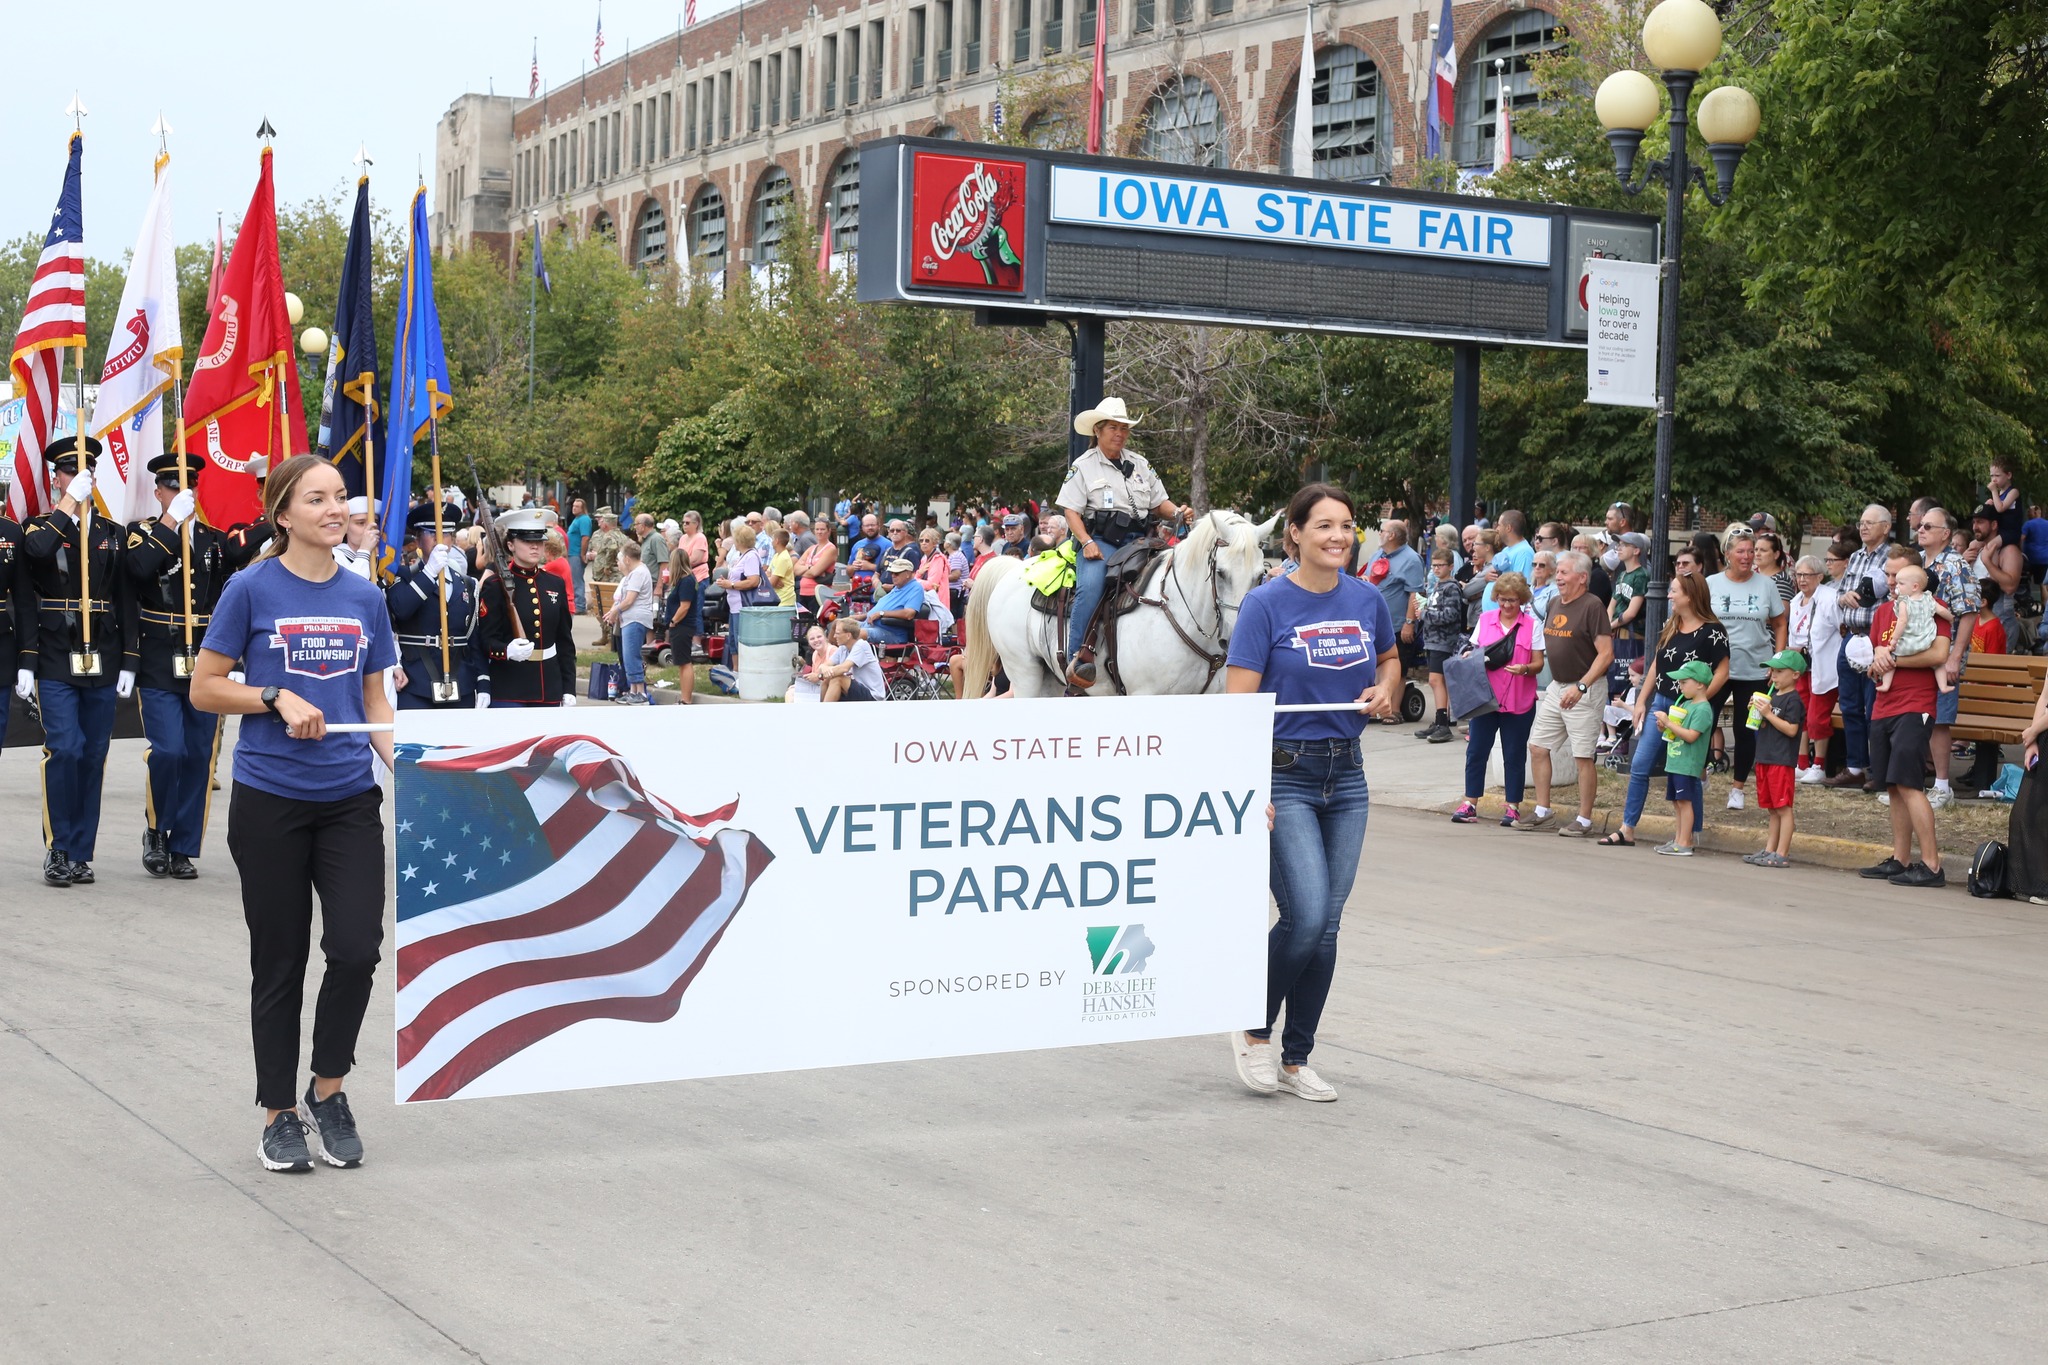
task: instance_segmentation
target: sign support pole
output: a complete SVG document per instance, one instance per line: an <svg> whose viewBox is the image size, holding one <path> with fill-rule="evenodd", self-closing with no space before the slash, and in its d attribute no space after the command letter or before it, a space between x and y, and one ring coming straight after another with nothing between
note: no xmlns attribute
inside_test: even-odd
<svg viewBox="0 0 2048 1365"><path fill-rule="evenodd" d="M1103 394L1106 339L1106 320L1100 316L1081 316L1073 320L1072 378L1070 418L1097 406ZM1074 431L1069 422L1070 461L1077 458L1093 445L1093 438Z"/></svg>
<svg viewBox="0 0 2048 1365"><path fill-rule="evenodd" d="M1479 391L1481 348L1478 343L1455 343L1452 348L1454 361L1449 468L1450 523L1460 530L1471 521L1475 504L1478 472L1478 445Z"/></svg>

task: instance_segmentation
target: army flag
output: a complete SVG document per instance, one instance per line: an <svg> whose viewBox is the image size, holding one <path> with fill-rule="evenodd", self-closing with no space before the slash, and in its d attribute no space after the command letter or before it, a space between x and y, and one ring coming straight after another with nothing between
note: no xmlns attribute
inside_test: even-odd
<svg viewBox="0 0 2048 1365"><path fill-rule="evenodd" d="M261 517L261 498L251 461L261 459L271 468L290 456L308 453L299 383L279 257L270 146L262 149L259 179L230 255L185 399L186 443L202 462L197 491L200 510L210 525L226 528L255 521Z"/></svg>
<svg viewBox="0 0 2048 1365"><path fill-rule="evenodd" d="M172 222L170 168L166 157L160 164L129 269L106 355L91 427L104 449L95 469L95 494L105 514L125 523L157 514L153 480L147 473L148 462L164 452L164 411L182 350Z"/></svg>
<svg viewBox="0 0 2048 1365"><path fill-rule="evenodd" d="M385 539L395 545L403 542L413 480L412 470L415 445L430 437L430 425L453 410L449 378L433 292L432 269L433 254L426 216L424 187L417 189L411 208L409 243L391 367L388 448L379 485L384 506L382 519Z"/></svg>
<svg viewBox="0 0 2048 1365"><path fill-rule="evenodd" d="M350 497L366 494L366 459L380 457L387 447L383 412L377 396L378 356L372 313L373 294L372 235L367 176L359 184L343 265L324 386L318 448L342 472Z"/></svg>

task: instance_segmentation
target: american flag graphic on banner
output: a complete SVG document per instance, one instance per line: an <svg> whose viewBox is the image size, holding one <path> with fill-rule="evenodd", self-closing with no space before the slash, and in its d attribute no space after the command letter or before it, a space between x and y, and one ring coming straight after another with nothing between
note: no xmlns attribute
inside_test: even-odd
<svg viewBox="0 0 2048 1365"><path fill-rule="evenodd" d="M400 745L397 790L397 1093L402 1102L451 1098L507 1058L587 1018L655 1022L669 1019L773 855L752 833L728 827L738 803L691 815L646 790L625 760L604 744L586 736L547 736L490 748Z"/></svg>
<svg viewBox="0 0 2048 1365"><path fill-rule="evenodd" d="M9 364L17 397L25 401L25 411L14 449L12 477L6 500L6 515L21 523L53 506L45 453L59 418L63 356L85 346L85 257L83 249L81 183L82 135L71 136L68 163L55 213L31 282Z"/></svg>

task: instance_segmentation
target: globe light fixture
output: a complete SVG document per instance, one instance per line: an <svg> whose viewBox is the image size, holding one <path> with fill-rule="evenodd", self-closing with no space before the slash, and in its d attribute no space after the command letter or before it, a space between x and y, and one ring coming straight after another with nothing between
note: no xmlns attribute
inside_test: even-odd
<svg viewBox="0 0 2048 1365"><path fill-rule="evenodd" d="M1698 73L1714 60L1721 48L1722 32L1720 21L1712 8L1702 0L1662 0L1645 19L1641 35L1644 49L1651 62L1665 71L1686 71Z"/></svg>
<svg viewBox="0 0 2048 1365"><path fill-rule="evenodd" d="M285 296L285 300L289 324L295 327L302 321L304 312L303 303L295 293L287 292Z"/></svg>
<svg viewBox="0 0 2048 1365"><path fill-rule="evenodd" d="M1717 192L1723 201L1731 192L1737 166L1760 127L1761 110L1754 96L1740 86L1721 86L1708 93L1701 102L1697 117L1699 128L1708 145L1708 153L1716 168Z"/></svg>
<svg viewBox="0 0 2048 1365"><path fill-rule="evenodd" d="M1604 80L1596 93L1595 111L1615 156L1618 172L1625 183L1629 180L1636 154L1645 132L1661 112L1662 100L1655 84L1647 75L1631 69L1614 72Z"/></svg>
<svg viewBox="0 0 2048 1365"><path fill-rule="evenodd" d="M298 339L301 352L308 356L318 356L327 353L329 349L329 339L327 333L321 328L313 327L305 330Z"/></svg>

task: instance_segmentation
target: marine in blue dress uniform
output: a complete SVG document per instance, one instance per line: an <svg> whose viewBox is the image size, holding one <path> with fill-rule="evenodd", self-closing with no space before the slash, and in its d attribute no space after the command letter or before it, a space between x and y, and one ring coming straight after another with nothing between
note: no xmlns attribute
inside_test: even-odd
<svg viewBox="0 0 2048 1365"><path fill-rule="evenodd" d="M462 549L436 536L434 506L426 504L408 513L407 530L420 547L421 558L413 568L397 568L385 591L406 683L397 693L397 709L429 709L476 706L478 696L490 694L489 666L482 653L471 648L477 589ZM455 526L450 510L443 509L443 536L452 536ZM446 601L445 654L441 603Z"/></svg>
<svg viewBox="0 0 2048 1365"><path fill-rule="evenodd" d="M104 771L118 700L133 694L140 665L136 600L125 562L125 526L92 512L91 460L101 452L98 441L82 435L47 453L55 485L63 490L54 510L32 519L24 529L23 568L37 599L35 639L22 642L22 670L33 670L46 737L43 766L46 885L61 887L92 883ZM78 470L82 451L87 472Z"/></svg>
<svg viewBox="0 0 2048 1365"><path fill-rule="evenodd" d="M149 875L189 880L198 875L191 861L201 853L222 719L195 709L189 701L190 678L198 646L229 576L253 557L249 536L235 537L203 524L194 516L199 457L186 454L181 485L178 453L167 454L148 462L161 512L127 527L126 566L137 602L140 646L140 706L146 743L146 799L142 862ZM180 543L189 534L189 557Z"/></svg>

